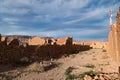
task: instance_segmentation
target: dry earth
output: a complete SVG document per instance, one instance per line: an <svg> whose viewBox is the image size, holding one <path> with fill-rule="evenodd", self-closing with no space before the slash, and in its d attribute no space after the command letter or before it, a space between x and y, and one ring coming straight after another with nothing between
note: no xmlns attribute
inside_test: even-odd
<svg viewBox="0 0 120 80"><path fill-rule="evenodd" d="M11 67L6 67L1 65L0 67L0 71L4 70L2 69L9 69L7 70L5 71L0 73L0 78L1 78L0 80L64 80L66 79L66 75L65 74L66 70L70 67L72 67L74 68L71 73L72 74L77 75L82 73L88 71L92 70L97 72L101 71L99 72L109 73L118 72L118 67L117 67L118 65L111 59L109 55L106 51L107 50L101 49L92 49L87 51L81 52L80 52L77 54L73 54L68 57L63 57L59 59L55 60L47 61L42 62L44 63L38 62L33 63L30 65L25 67L21 67L14 69L11 68ZM92 67L90 66L89 68L89 65L92 65ZM77 79L75 80L79 80L81 79ZM10 68L12 69L10 70L9 70Z"/></svg>

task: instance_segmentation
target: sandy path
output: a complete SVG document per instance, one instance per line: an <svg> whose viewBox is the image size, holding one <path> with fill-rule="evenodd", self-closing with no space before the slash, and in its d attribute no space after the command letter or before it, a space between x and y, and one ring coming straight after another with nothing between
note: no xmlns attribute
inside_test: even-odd
<svg viewBox="0 0 120 80"><path fill-rule="evenodd" d="M21 74L16 78L12 80L65 80L65 77L66 79L64 72L65 74L65 70L69 67L74 66L72 67L76 68L73 72L73 74L79 74L86 71L93 70L97 71L110 72L117 72L117 65L110 57L107 53L108 52L103 51L103 49L91 49L91 50L78 53L79 54L73 54L68 57L64 58L61 58L56 61L56 63L62 63L59 66L48 71L40 73L36 72L25 72ZM95 66L95 68L94 69L85 67L85 65L89 65L87 64L91 64Z"/></svg>

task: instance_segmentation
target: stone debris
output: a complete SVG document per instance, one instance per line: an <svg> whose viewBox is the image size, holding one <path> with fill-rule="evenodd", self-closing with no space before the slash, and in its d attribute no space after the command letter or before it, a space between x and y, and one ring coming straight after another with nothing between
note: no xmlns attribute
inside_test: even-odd
<svg viewBox="0 0 120 80"><path fill-rule="evenodd" d="M84 80L92 80L91 76L87 75L85 75Z"/></svg>
<svg viewBox="0 0 120 80"><path fill-rule="evenodd" d="M107 49L107 43L109 42L99 41L83 41L77 42L79 41L74 41L73 44L80 45L87 45L93 48L94 49Z"/></svg>
<svg viewBox="0 0 120 80"><path fill-rule="evenodd" d="M86 75L85 74L84 80L120 80L119 75L118 73L102 73L104 74L99 74L94 76L94 78L90 77L92 76ZM111 75L112 75L112 76L111 77Z"/></svg>

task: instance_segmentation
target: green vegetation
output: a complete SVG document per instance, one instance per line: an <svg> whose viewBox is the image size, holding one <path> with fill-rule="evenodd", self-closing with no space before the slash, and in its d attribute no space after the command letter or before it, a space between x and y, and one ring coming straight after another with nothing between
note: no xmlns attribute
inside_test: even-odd
<svg viewBox="0 0 120 80"><path fill-rule="evenodd" d="M6 73L0 73L0 80L12 80L17 77L22 73L20 72L14 74L14 72L8 72Z"/></svg>
<svg viewBox="0 0 120 80"><path fill-rule="evenodd" d="M65 72L65 75L69 75L72 71L74 68L72 67L68 67Z"/></svg>
<svg viewBox="0 0 120 80"><path fill-rule="evenodd" d="M84 65L84 67L90 68L94 68L96 67L92 64L86 64L88 65Z"/></svg>
<svg viewBox="0 0 120 80"><path fill-rule="evenodd" d="M106 55L104 55L103 54L102 59L106 59L110 57Z"/></svg>
<svg viewBox="0 0 120 80"><path fill-rule="evenodd" d="M93 53L95 53L94 51Z"/></svg>
<svg viewBox="0 0 120 80"><path fill-rule="evenodd" d="M99 66L107 66L111 64L109 62L105 64L99 64Z"/></svg>
<svg viewBox="0 0 120 80"><path fill-rule="evenodd" d="M71 73L74 68L72 67L70 67L66 69L65 73L66 77L66 80L72 80L77 79L84 80L85 75L88 75L92 77L92 78L97 75L101 73L100 72L96 72L92 71L85 72L78 75L71 74Z"/></svg>
<svg viewBox="0 0 120 80"><path fill-rule="evenodd" d="M97 75L101 73L100 72L88 71L89 72L85 72L81 74L79 74L79 78L82 80L84 80L85 75L88 75L92 77L92 78Z"/></svg>
<svg viewBox="0 0 120 80"><path fill-rule="evenodd" d="M68 67L65 72L66 78L66 80L73 80L75 77L75 75L72 75L70 74L74 68L72 67Z"/></svg>
<svg viewBox="0 0 120 80"><path fill-rule="evenodd" d="M107 52L104 48L102 52Z"/></svg>
<svg viewBox="0 0 120 80"><path fill-rule="evenodd" d="M70 75L66 75L66 80L72 80L80 78L79 77L79 76L72 74L68 74Z"/></svg>
<svg viewBox="0 0 120 80"><path fill-rule="evenodd" d="M50 62L52 63L46 66L44 66L44 70L47 71L57 67L61 64L60 63Z"/></svg>
<svg viewBox="0 0 120 80"><path fill-rule="evenodd" d="M12 65L12 66L17 68L18 67L25 67L31 64L33 62L27 57L23 57L21 58L17 61L15 61Z"/></svg>

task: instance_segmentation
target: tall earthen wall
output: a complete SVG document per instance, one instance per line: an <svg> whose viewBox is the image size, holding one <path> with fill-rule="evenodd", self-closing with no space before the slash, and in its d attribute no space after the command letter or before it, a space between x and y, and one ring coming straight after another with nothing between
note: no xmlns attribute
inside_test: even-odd
<svg viewBox="0 0 120 80"><path fill-rule="evenodd" d="M114 57L113 58L120 66L120 7L116 17L116 24L115 24L111 26L111 31L109 32L108 39L108 49L107 47L108 51L107 49L108 53L112 56L110 57Z"/></svg>

